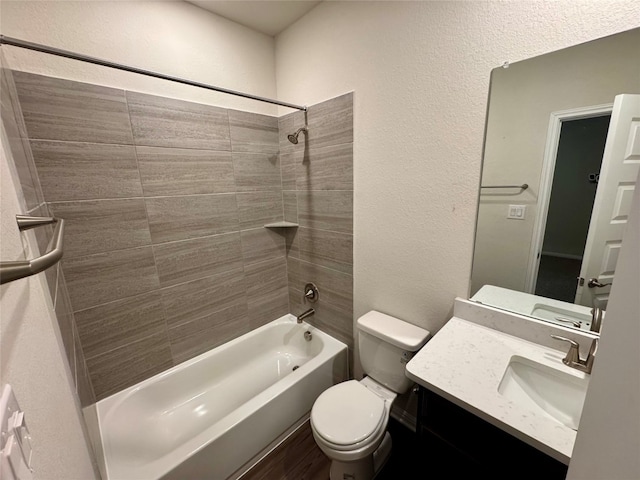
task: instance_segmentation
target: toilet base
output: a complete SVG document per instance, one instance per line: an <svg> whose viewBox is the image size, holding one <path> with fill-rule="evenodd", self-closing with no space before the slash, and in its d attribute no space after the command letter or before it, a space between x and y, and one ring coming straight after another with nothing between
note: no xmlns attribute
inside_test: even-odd
<svg viewBox="0 0 640 480"><path fill-rule="evenodd" d="M392 442L389 432L386 432L380 446L371 455L353 462L346 462L335 460L332 461L330 469L330 480L373 480L384 466L390 457Z"/></svg>

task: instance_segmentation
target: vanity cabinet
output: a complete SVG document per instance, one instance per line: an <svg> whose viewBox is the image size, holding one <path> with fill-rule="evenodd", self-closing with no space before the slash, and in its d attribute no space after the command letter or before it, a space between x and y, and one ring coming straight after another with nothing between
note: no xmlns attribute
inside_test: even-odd
<svg viewBox="0 0 640 480"><path fill-rule="evenodd" d="M566 477L568 466L556 460L427 389L420 386L417 430L425 451L425 456L440 465L445 465L448 471L447 478L478 478L480 474L493 479L542 479L547 480L562 479Z"/></svg>

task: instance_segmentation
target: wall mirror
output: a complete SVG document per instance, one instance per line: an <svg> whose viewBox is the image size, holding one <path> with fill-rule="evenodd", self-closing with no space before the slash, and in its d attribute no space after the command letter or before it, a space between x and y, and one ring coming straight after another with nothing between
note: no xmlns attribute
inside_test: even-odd
<svg viewBox="0 0 640 480"><path fill-rule="evenodd" d="M606 305L628 211L640 163L640 33L639 28L494 69L491 76L470 295L471 300L570 327L598 332Z"/></svg>

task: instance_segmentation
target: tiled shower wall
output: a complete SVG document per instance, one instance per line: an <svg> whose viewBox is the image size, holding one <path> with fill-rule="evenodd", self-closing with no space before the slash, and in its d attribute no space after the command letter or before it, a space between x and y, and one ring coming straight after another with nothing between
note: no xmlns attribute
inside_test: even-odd
<svg viewBox="0 0 640 480"><path fill-rule="evenodd" d="M299 223L300 227L287 233L287 257L289 296L292 312L299 312L312 306L316 312L312 320L317 327L346 343L353 354L353 123L353 94L350 93L309 107L306 120L308 127L308 135L301 134L297 145L291 144L286 138L286 132L292 132L305 125L305 112L296 112L279 118L280 140L280 152L285 220ZM309 304L303 302L303 287L308 282L314 282L320 291L319 303Z"/></svg>
<svg viewBox="0 0 640 480"><path fill-rule="evenodd" d="M316 306L315 324L351 344L352 274L352 94L309 108L309 141L295 148L285 140L291 126L304 117L293 115L277 118L14 71L15 83L44 199L53 214L67 221L63 266L80 353L84 355L95 396L99 400L287 313L298 313L303 283L313 281L321 288L321 301ZM266 229L263 224L284 219L299 218L300 229Z"/></svg>
<svg viewBox="0 0 640 480"><path fill-rule="evenodd" d="M0 91L2 124L6 133L8 145L5 146L10 152L19 182L17 190L21 192L23 213L35 216L50 216L49 209L45 202L28 141L13 77L10 70L2 68ZM82 407L96 402L74 320L65 279L59 264L43 273L46 277L63 344L74 385ZM34 229L39 251L43 255L54 232L52 226L43 226Z"/></svg>

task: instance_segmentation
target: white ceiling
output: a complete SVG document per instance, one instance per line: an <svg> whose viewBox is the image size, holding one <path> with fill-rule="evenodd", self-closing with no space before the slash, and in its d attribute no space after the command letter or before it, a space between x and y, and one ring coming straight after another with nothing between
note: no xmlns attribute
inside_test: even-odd
<svg viewBox="0 0 640 480"><path fill-rule="evenodd" d="M292 24L317 5L321 1L313 0L289 0L285 1L277 0L225 0L221 1L207 0L186 0L191 3L218 15L268 35L275 36Z"/></svg>

